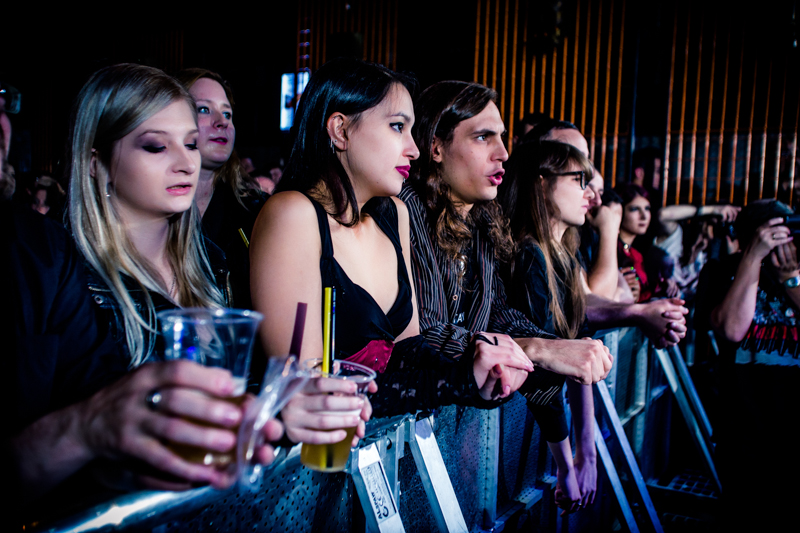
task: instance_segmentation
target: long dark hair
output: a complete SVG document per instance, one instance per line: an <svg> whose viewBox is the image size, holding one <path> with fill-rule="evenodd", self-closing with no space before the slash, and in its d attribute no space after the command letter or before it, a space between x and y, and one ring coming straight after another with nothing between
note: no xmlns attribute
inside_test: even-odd
<svg viewBox="0 0 800 533"><path fill-rule="evenodd" d="M553 141L542 141L541 143L531 142L518 145L506 164L506 173L498 192L498 200L505 214L510 218L513 235L519 245L534 243L542 250L547 268L546 277L550 294L550 308L556 333L563 338L576 338L585 318L586 298L581 281L581 267L575 255L581 241L577 228L569 227L558 242L553 234L551 221L559 215L558 207L550 199L558 178L556 174L566 171L572 163L585 172L586 183L592 178L592 165L579 150L570 145ZM563 307L559 297L559 286L564 287L565 300ZM525 272L511 273L526 276Z"/></svg>
<svg viewBox="0 0 800 533"><path fill-rule="evenodd" d="M352 182L331 147L331 142L327 129L327 120L336 111L350 118L352 124L356 124L362 113L380 104L396 84L403 85L413 96L416 86L416 80L408 75L396 73L380 65L349 58L339 58L326 63L311 77L300 101L293 128L295 138L289 162L276 191L295 190L315 195L317 186L322 182L330 198L314 198L334 212L329 213L341 224L352 227L359 221L359 211Z"/></svg>
<svg viewBox="0 0 800 533"><path fill-rule="evenodd" d="M432 151L434 141L437 137L446 147L452 141L454 132L459 123L480 114L490 103L496 101L497 96L495 91L479 84L459 81L443 81L428 87L415 102L416 122L411 132L420 151L420 157L412 162L410 183L424 203L428 212L433 237L446 256L455 261L463 260L463 251L472 240L472 229L480 227L485 228L494 245L496 256L502 260L509 259L514 250L507 223L495 201L476 202L465 221L451 200L450 188L441 177L440 164L434 161Z"/></svg>

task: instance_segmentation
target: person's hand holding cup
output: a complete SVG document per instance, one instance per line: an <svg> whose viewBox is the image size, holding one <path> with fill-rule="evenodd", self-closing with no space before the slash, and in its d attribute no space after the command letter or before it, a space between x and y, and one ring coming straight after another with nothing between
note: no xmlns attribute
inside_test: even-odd
<svg viewBox="0 0 800 533"><path fill-rule="evenodd" d="M313 376L306 384L303 390L295 396L283 410L282 415L288 437L295 442L302 442L301 461L308 468L324 472L334 472L344 470L351 448L364 433L363 424L370 416L371 409L365 393L378 391L374 381L377 374L371 369L359 364L346 361L335 361L332 373L322 373L321 368L321 359L313 359L305 363Z"/></svg>

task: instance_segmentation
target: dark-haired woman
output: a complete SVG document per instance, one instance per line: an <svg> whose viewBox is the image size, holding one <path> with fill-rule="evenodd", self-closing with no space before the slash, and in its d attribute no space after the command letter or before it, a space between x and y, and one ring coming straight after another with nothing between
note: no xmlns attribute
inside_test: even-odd
<svg viewBox="0 0 800 533"><path fill-rule="evenodd" d="M646 302L652 297L653 291L646 272L642 253L633 246L636 237L646 235L651 219L651 209L647 191L643 187L633 184L625 184L614 189L622 199L623 209L623 216L620 228L618 252L618 260L619 266L632 292L636 302Z"/></svg>
<svg viewBox="0 0 800 533"><path fill-rule="evenodd" d="M234 101L231 87L219 74L204 69L194 68L181 71L176 76L195 100L199 132L197 144L201 157L201 165L197 189L196 202L202 221L204 235L223 250L230 273L231 304L239 308L251 308L248 242L257 216L266 199L257 182L246 173L235 151Z"/></svg>
<svg viewBox="0 0 800 533"><path fill-rule="evenodd" d="M499 197L504 211L511 219L511 227L518 246L510 281L510 303L546 332L568 339L586 336L586 292L582 269L577 257L579 242L578 228L584 224L594 193L587 185L592 176L592 166L579 150L573 146L552 141L519 146L508 162L507 178L501 189ZM552 416L538 421L558 466L557 504L569 513L593 502L596 488L596 454L594 445L593 418L594 413L591 386L566 380L574 415L573 419L576 431L576 455L573 461L560 394L549 403L556 415L556 432L548 426L553 425ZM566 378L552 374L562 387ZM539 420L541 410L533 412Z"/></svg>
<svg viewBox="0 0 800 533"><path fill-rule="evenodd" d="M305 90L296 117L296 137L290 161L276 193L266 204L254 228L251 253L253 298L256 309L265 314L261 336L267 355L287 354L298 301L309 304L300 359L322 356L322 287L336 286L336 357L368 361L379 373L380 391L371 397L379 414L390 414L459 401L464 402L495 398L495 375L490 375L496 363L527 370L530 366L523 357L488 357L476 346L474 358L451 360L430 350L419 335L414 287L410 281L408 212L402 202L390 197L399 193L412 162L419 154L410 132L415 118L410 92L412 81L381 66L348 59L330 61L314 74ZM358 418L344 412L362 408L361 419L368 419L371 407L356 398L329 396L322 393L341 391L353 384L331 380L312 380L311 385L291 402L282 414L291 440L315 443L335 443L346 437L344 429L359 424ZM321 416L322 410L343 412L342 416Z"/></svg>

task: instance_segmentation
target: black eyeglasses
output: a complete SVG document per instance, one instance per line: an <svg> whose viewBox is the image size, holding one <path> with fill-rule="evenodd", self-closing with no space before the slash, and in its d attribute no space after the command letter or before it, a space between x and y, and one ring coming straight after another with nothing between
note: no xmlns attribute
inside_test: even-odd
<svg viewBox="0 0 800 533"><path fill-rule="evenodd" d="M581 170L576 171L571 171L560 173L555 173L550 176L580 176L580 186L582 190L585 190L587 185L585 171Z"/></svg>

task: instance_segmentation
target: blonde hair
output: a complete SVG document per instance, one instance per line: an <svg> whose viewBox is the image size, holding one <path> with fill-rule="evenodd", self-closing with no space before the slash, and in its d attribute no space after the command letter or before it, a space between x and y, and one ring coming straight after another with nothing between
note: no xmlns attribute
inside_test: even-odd
<svg viewBox="0 0 800 533"><path fill-rule="evenodd" d="M155 311L150 292L156 292L171 300L170 291L148 258L139 253L122 226L113 198L107 195L113 145L148 119L175 101L185 101L196 114L193 99L176 81L158 69L134 64L121 64L98 70L82 88L73 110L68 151L70 185L68 205L70 226L76 243L86 260L109 288L121 309L131 367L136 367L145 361L153 351L155 335L146 335L145 331L156 333ZM219 307L223 302L222 295L213 282L213 276L203 243L195 204L187 211L173 216L169 222L166 254L176 276L175 282L177 293L176 304L186 306ZM129 276L145 295L145 307L139 311L124 281L122 274ZM94 178L90 172L93 151L96 159L96 172Z"/></svg>

